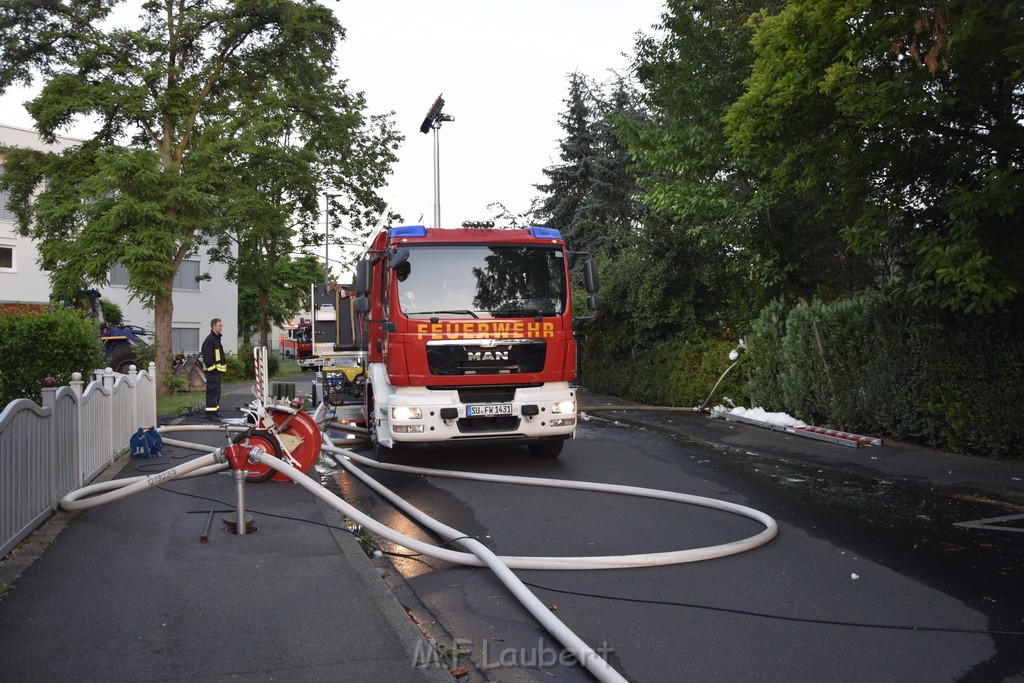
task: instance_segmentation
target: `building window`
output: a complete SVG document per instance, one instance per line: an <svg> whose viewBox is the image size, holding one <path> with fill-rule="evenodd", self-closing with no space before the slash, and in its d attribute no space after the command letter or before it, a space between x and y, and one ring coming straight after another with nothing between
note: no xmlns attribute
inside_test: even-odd
<svg viewBox="0 0 1024 683"><path fill-rule="evenodd" d="M13 211L8 207L9 195L9 191L5 190L0 192L0 220L15 222L16 218ZM0 164L0 176L2 176L4 172L3 166Z"/></svg>
<svg viewBox="0 0 1024 683"><path fill-rule="evenodd" d="M172 349L176 352L180 351L189 354L197 353L200 349L199 344L199 334L200 332L198 328L172 328Z"/></svg>
<svg viewBox="0 0 1024 683"><path fill-rule="evenodd" d="M186 260L182 262L180 267L174 278L173 287L175 289L198 291L200 289L198 280L199 274L199 261L191 260Z"/></svg>
<svg viewBox="0 0 1024 683"><path fill-rule="evenodd" d="M127 286L129 282L129 277L127 268L120 264L114 264L110 272L110 285L121 286Z"/></svg>
<svg viewBox="0 0 1024 683"><path fill-rule="evenodd" d="M199 291L199 283L197 279L199 275L199 261L191 260L184 260L175 276L172 287L177 290L184 290ZM119 286L127 286L129 282L128 268L120 264L114 264L110 272L110 285Z"/></svg>
<svg viewBox="0 0 1024 683"><path fill-rule="evenodd" d="M0 271L15 271L14 262L14 247L8 246L0 245Z"/></svg>

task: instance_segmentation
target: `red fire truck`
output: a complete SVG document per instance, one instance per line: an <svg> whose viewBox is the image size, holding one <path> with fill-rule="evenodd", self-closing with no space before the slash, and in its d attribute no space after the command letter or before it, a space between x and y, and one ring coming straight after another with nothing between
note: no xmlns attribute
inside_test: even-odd
<svg viewBox="0 0 1024 683"><path fill-rule="evenodd" d="M379 461L405 462L416 447L489 443L526 444L534 456L552 458L559 456L565 440L574 437L577 422L576 379L576 348L570 279L572 253L567 250L560 232L551 228L497 229L488 221L449 230L406 225L379 232L358 266L354 308L364 316L368 359L365 405L369 434ZM583 279L590 311L599 308L597 266L589 257L583 264Z"/></svg>
<svg viewBox="0 0 1024 683"><path fill-rule="evenodd" d="M280 340L280 346L285 357L296 358L303 371L316 367L318 359L313 354L312 328L311 321L305 318L300 318L299 322L293 326L286 329Z"/></svg>

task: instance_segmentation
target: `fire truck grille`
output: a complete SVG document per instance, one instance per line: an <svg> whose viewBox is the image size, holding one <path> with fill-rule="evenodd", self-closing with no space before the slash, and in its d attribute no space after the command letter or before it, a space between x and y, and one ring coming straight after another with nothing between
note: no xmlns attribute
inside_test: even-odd
<svg viewBox="0 0 1024 683"><path fill-rule="evenodd" d="M474 403L511 403L515 398L517 386L476 386L472 387L462 387L458 388L459 399L461 403L467 404Z"/></svg>
<svg viewBox="0 0 1024 683"><path fill-rule="evenodd" d="M510 339L498 341L495 345L483 345L460 341L428 342L427 349L427 357L430 373L435 376L468 375L485 375L535 373L543 371L546 355L547 345L545 341L534 339Z"/></svg>
<svg viewBox="0 0 1024 683"><path fill-rule="evenodd" d="M519 429L520 419L518 416L499 416L497 417L479 417L461 418L456 421L457 427L460 433L465 434L469 434L483 432L513 432Z"/></svg>

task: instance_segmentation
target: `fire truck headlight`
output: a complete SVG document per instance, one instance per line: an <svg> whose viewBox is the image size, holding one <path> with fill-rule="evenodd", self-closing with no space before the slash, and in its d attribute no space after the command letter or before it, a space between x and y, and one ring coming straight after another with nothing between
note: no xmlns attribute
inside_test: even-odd
<svg viewBox="0 0 1024 683"><path fill-rule="evenodd" d="M576 400L563 400L552 404L552 413L557 414L561 414L576 413Z"/></svg>
<svg viewBox="0 0 1024 683"><path fill-rule="evenodd" d="M422 419L422 411L419 407L403 406L395 406L391 408L391 420L405 420Z"/></svg>

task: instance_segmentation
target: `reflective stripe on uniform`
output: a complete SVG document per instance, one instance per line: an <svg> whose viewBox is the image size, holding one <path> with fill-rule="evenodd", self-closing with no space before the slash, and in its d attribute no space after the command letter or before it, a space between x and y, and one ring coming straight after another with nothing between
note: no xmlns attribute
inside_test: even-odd
<svg viewBox="0 0 1024 683"><path fill-rule="evenodd" d="M215 370L219 373L227 373L227 364L220 355L220 349L216 347L213 351L213 366L206 366L203 370L210 372L211 370Z"/></svg>

